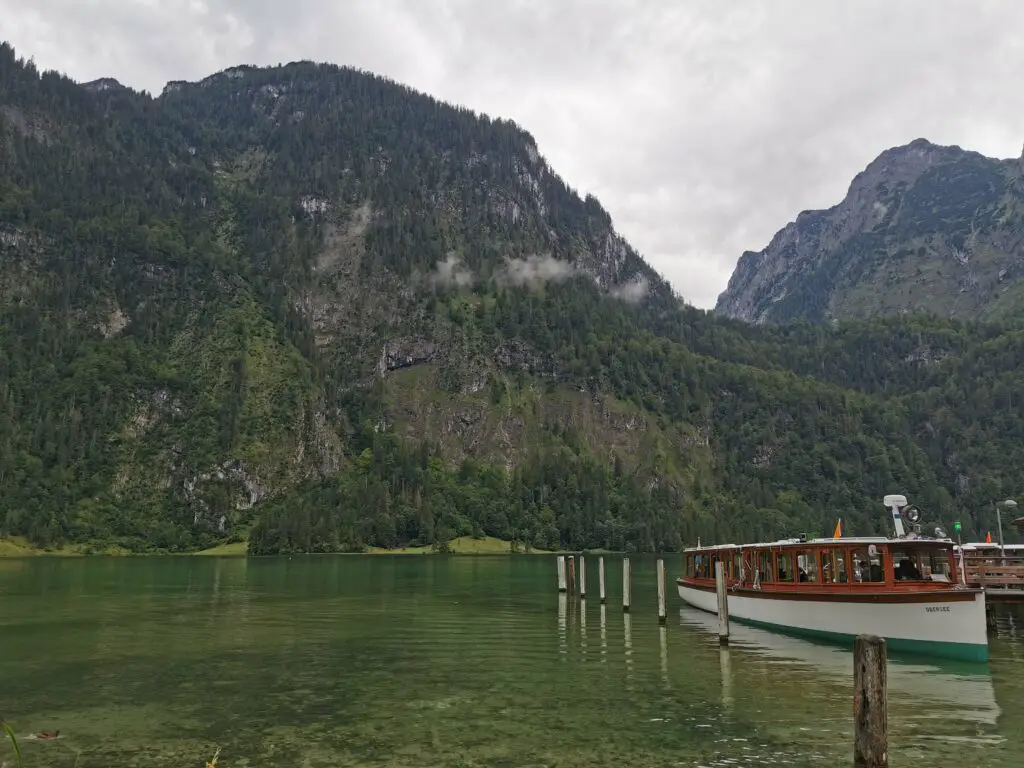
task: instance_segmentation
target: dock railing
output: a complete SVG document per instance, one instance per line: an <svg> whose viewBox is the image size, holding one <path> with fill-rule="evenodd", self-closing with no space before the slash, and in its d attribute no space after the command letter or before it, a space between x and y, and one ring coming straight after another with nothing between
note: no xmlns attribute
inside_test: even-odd
<svg viewBox="0 0 1024 768"><path fill-rule="evenodd" d="M1016 554L993 554L987 553L983 555L970 554L964 556L964 564L965 576L968 585L975 587L1008 588L1015 588L1024 589L1024 555Z"/></svg>

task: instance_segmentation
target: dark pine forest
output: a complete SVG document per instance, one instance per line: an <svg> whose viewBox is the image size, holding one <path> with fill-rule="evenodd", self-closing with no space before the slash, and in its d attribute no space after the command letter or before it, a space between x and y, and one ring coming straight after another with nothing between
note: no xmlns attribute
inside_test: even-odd
<svg viewBox="0 0 1024 768"><path fill-rule="evenodd" d="M994 527L994 501L1022 493L1024 331L1016 318L981 324L921 314L824 324L751 326L688 307L618 234L597 199L577 195L543 159L532 137L517 125L456 108L364 72L307 62L267 69L239 67L195 83L171 83L158 98L105 81L83 85L33 66L6 44L0 47L0 532L46 548L72 542L94 550L185 551L248 538L251 553L353 551L418 544L442 548L457 535L497 536L521 548L676 550L695 541L829 533L839 516L851 535L884 531L883 494L905 492L936 525L961 520L972 538Z"/></svg>

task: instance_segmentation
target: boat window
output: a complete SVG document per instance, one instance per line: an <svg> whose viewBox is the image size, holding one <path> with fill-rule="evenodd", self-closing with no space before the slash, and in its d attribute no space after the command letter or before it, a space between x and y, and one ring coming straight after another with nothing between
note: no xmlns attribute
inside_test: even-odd
<svg viewBox="0 0 1024 768"><path fill-rule="evenodd" d="M739 580L743 578L742 551L736 551L733 556L732 579Z"/></svg>
<svg viewBox="0 0 1024 768"><path fill-rule="evenodd" d="M880 548L874 556L869 556L869 550L865 548L857 548L852 551L853 559L853 570L855 581L860 582L885 582L884 553Z"/></svg>
<svg viewBox="0 0 1024 768"><path fill-rule="evenodd" d="M706 554L697 555L697 574L699 578L707 578L711 560L710 556Z"/></svg>
<svg viewBox="0 0 1024 768"><path fill-rule="evenodd" d="M798 554L798 570L799 580L803 582L818 582L818 564L815 550L809 550Z"/></svg>
<svg viewBox="0 0 1024 768"><path fill-rule="evenodd" d="M846 554L845 550L837 549L826 549L821 551L821 581L827 583L847 583L848 579L846 563Z"/></svg>
<svg viewBox="0 0 1024 768"><path fill-rule="evenodd" d="M794 581L794 572L793 555L789 553L779 553L776 557L778 580L791 582Z"/></svg>
<svg viewBox="0 0 1024 768"><path fill-rule="evenodd" d="M926 578L939 581L949 581L953 578L953 574L948 550L931 550L925 554L923 558L925 566Z"/></svg>
<svg viewBox="0 0 1024 768"><path fill-rule="evenodd" d="M693 555L686 555L685 557L684 572L688 578L692 578L696 575L695 566L695 560Z"/></svg>
<svg viewBox="0 0 1024 768"><path fill-rule="evenodd" d="M769 551L763 550L758 553L758 564L759 578L761 582L769 582L773 581L772 564L772 557Z"/></svg>
<svg viewBox="0 0 1024 768"><path fill-rule="evenodd" d="M894 578L898 581L910 581L925 580L946 581L950 580L952 574L949 559L949 550L926 548L916 549L908 548L891 551L894 570Z"/></svg>
<svg viewBox="0 0 1024 768"><path fill-rule="evenodd" d="M920 551L901 549L893 549L891 553L894 571L894 577L896 581L918 581L927 579L922 566Z"/></svg>

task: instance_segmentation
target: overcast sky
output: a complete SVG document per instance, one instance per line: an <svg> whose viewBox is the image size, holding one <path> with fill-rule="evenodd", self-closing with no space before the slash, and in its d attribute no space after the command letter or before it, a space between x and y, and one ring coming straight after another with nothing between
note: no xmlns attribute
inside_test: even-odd
<svg viewBox="0 0 1024 768"><path fill-rule="evenodd" d="M551 164L575 189L596 195L612 215L617 228L693 305L711 307L742 251L763 249L774 233L804 209L829 207L841 199L852 177L884 149L922 137L1000 157L1018 156L1024 143L1024 3L1019 0L355 0L0 0L0 35L43 68L57 69L80 81L106 76L158 93L168 79L194 80L235 64L277 64L305 58L365 68L491 115L513 118L531 132Z"/></svg>

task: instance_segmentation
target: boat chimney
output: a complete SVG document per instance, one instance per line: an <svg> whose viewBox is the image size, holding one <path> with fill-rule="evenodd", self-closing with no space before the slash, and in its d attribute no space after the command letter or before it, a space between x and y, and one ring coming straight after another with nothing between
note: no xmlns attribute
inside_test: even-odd
<svg viewBox="0 0 1024 768"><path fill-rule="evenodd" d="M883 504L890 509L895 529L896 538L904 538L905 532L900 511L907 506L907 500L905 496L900 494L892 494L884 496Z"/></svg>

